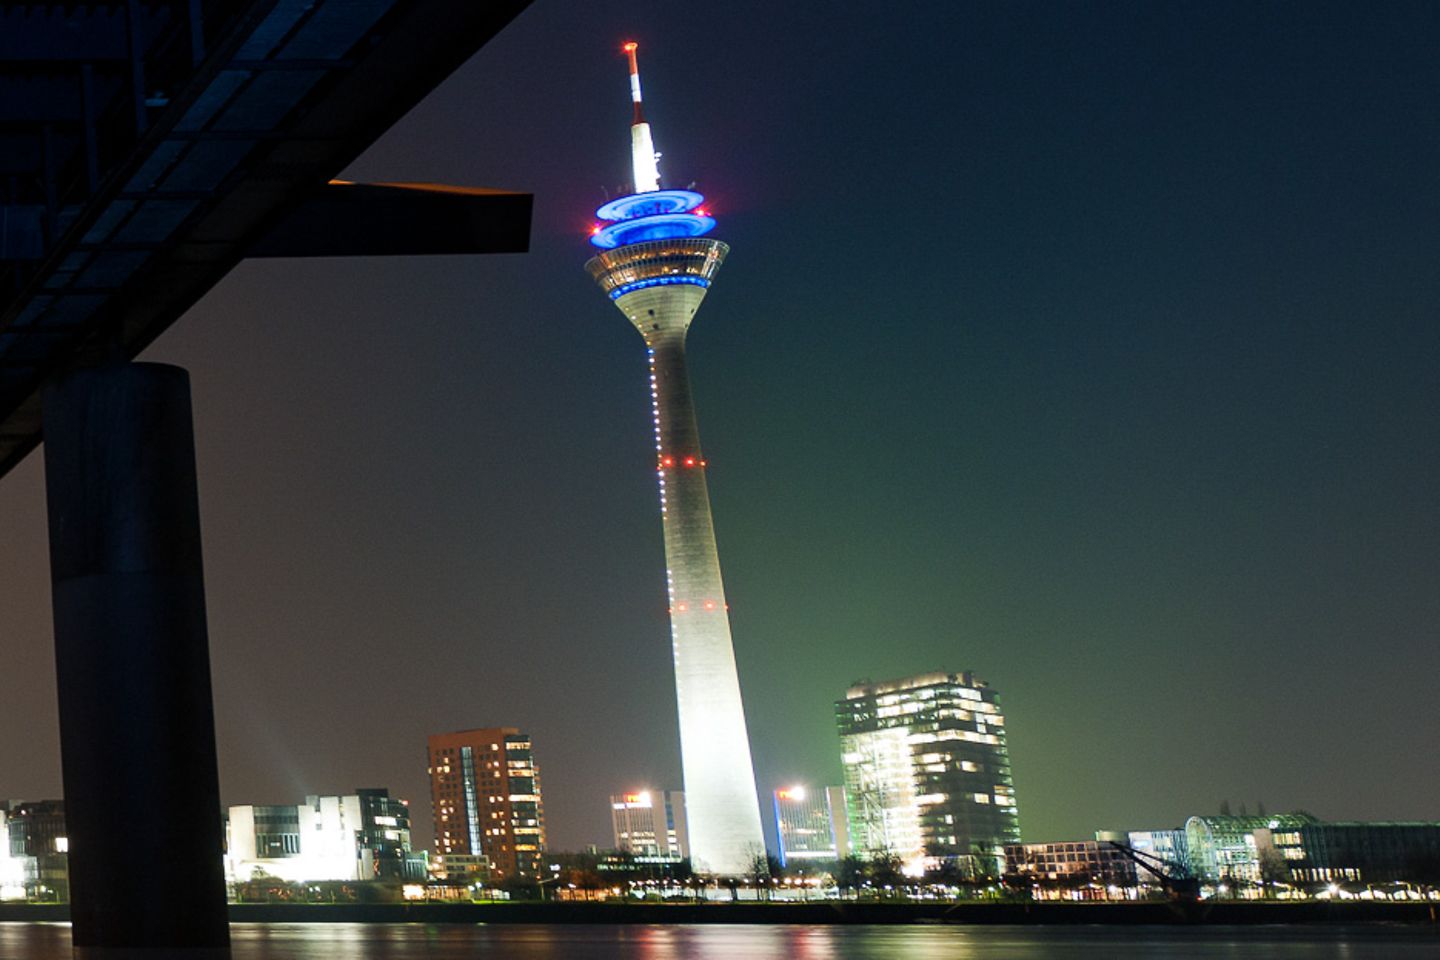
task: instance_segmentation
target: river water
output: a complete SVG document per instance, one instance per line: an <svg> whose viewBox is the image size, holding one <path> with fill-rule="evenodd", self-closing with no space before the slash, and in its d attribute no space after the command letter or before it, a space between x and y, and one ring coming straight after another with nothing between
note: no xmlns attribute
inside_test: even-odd
<svg viewBox="0 0 1440 960"><path fill-rule="evenodd" d="M1385 926L1349 927L1307 926L1183 927L1108 926L1042 927L959 926L608 925L233 924L232 931L234 960L583 960L1415 960L1440 957L1440 933L1432 928ZM4 960L70 960L68 924L0 923L0 957Z"/></svg>

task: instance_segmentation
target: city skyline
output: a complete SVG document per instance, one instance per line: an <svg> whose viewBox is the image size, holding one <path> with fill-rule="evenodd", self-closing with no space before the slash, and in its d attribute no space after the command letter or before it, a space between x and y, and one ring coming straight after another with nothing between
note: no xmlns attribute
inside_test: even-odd
<svg viewBox="0 0 1440 960"><path fill-rule="evenodd" d="M1437 777L1404 747L1432 734L1437 523L1430 490L1437 465L1437 147L1432 132L1436 11L1421 4L1387 4L1382 15L1325 4L1204 9L919 8L873 24L847 12L831 25L745 3L719 10L698 43L683 12L641 2L627 14L538 4L362 158L348 175L497 185L537 193L532 254L498 259L246 263L145 355L192 370L224 802L265 803L379 782L410 798L427 793L417 742L430 731L515 723L545 747L549 823L557 850L606 837L602 798L629 783L680 784L652 492L643 474L643 356L574 264L603 186L594 152L629 112L614 102L614 46L631 34L657 53L646 68L668 168L700 182L736 249L697 333L696 403L703 408L727 578L760 788L840 779L831 705L854 680L971 668L1003 690L1026 839L1081 835L1102 823L1169 823L1230 795L1334 819L1432 819ZM8 657L0 698L27 733L0 746L0 773L11 796L60 795L41 466L34 455L0 486L0 602ZM884 83L840 64L892 65ZM625 754L593 745L599 727Z"/></svg>

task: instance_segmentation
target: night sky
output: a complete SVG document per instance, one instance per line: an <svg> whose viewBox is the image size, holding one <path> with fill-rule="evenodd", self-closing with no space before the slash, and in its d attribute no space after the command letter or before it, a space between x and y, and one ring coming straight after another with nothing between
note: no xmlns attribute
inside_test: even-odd
<svg viewBox="0 0 1440 960"><path fill-rule="evenodd" d="M620 42L638 39L648 107L668 184L705 191L732 252L691 333L691 363L761 796L784 781L839 782L833 703L853 680L969 668L995 685L1005 706L1022 829L1027 840L1087 837L1096 828L1170 827L1227 799L1334 818L1439 819L1440 529L1440 4L1404 3L704 4L539 2L345 172L351 179L444 181L534 192L533 252L518 256L247 262L145 355L190 368L194 387L223 795L227 803L298 803L305 795L384 785L413 802L418 843L430 842L426 734L503 723L534 735L553 850L609 841L608 793L680 784L644 344L583 271L592 209L628 177L628 94ZM34 455L0 484L1 796L60 794L42 467Z"/></svg>

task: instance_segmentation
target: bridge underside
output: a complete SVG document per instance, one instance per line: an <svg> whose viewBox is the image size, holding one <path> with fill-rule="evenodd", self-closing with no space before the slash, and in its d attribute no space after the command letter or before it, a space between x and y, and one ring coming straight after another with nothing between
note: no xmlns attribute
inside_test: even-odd
<svg viewBox="0 0 1440 960"><path fill-rule="evenodd" d="M518 252L528 249L529 195L413 185L330 185L333 177L526 6L526 0L113 0L93 3L0 3L0 477L40 442L40 390L58 375L101 357L134 357L246 256Z"/></svg>
<svg viewBox="0 0 1440 960"><path fill-rule="evenodd" d="M71 878L72 939L78 957L228 956L221 826L188 377L182 369L130 362L244 257L523 252L528 246L531 197L504 191L403 183L354 185L331 178L525 7L528 0L116 0L0 4L0 478L44 438L60 723Z"/></svg>

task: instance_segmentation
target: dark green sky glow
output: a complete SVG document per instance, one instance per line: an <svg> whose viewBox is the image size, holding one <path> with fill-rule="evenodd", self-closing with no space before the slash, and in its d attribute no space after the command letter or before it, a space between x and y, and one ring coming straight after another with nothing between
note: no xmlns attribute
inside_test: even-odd
<svg viewBox="0 0 1440 960"><path fill-rule="evenodd" d="M840 773L831 704L853 679L972 668L1002 692L1025 838L1081 837L1099 827L1167 827L1228 797L1335 818L1440 819L1434 697L1440 616L1440 328L1440 7L1432 3L924 3L850 13L848 5L589 3L542 0L347 172L352 179L438 180L534 191L534 252L524 257L246 263L149 352L190 368L194 383L225 800L273 803L381 784L413 800L420 839L430 834L423 737L432 731L515 723L535 735L553 848L608 841L606 794L636 785L679 786L643 344L583 272L590 210L626 176L628 104L620 40L640 39L647 103L668 180L706 191L732 253L693 330L691 360L761 792L794 778L834 782ZM59 782L41 464L34 456L0 485L0 695L12 734L0 739L0 795L57 795Z"/></svg>

